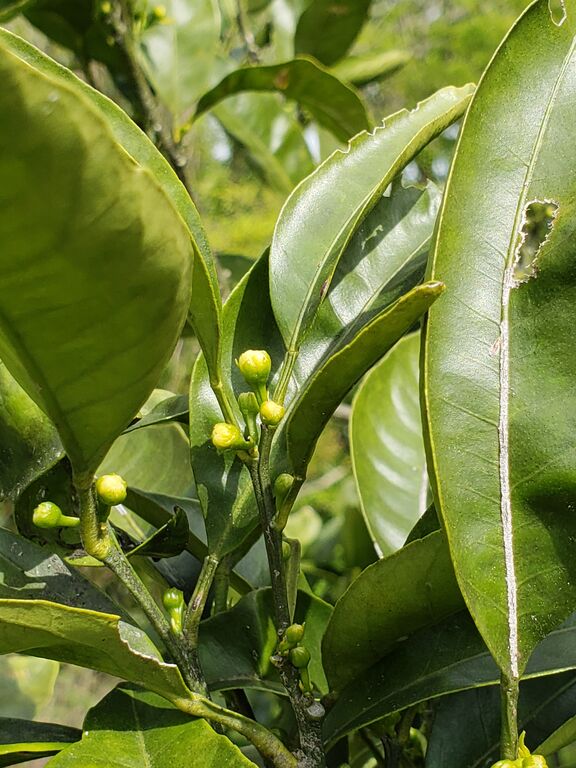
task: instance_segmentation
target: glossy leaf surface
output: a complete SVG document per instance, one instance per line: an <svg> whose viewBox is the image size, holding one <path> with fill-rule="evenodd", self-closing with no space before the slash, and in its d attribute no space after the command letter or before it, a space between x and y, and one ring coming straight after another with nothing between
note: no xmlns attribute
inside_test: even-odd
<svg viewBox="0 0 576 768"><path fill-rule="evenodd" d="M560 26L553 21L546 1L533 3L505 40L486 73L465 121L440 216L437 244L431 267L432 278L446 282L446 294L430 315L425 346L425 400L429 434L429 466L435 475L437 504L445 526L458 579L471 613L500 667L510 676L521 674L535 645L576 607L576 562L573 545L576 527L572 501L576 484L573 443L576 409L573 311L576 292L574 261L575 148L569 124L576 113L576 85L572 75L575 63L576 3L565 2L567 17ZM520 263L524 224L532 202L546 200L553 210L549 234L532 265Z"/></svg>
<svg viewBox="0 0 576 768"><path fill-rule="evenodd" d="M189 534L188 523L186 513L182 508L176 507L173 515L156 531L136 547L128 552L128 557L139 556L145 556L156 558L172 557L180 554L187 547Z"/></svg>
<svg viewBox="0 0 576 768"><path fill-rule="evenodd" d="M11 499L35 478L57 462L63 456L63 449L56 429L47 417L29 397L9 373L5 366L0 363L0 500Z"/></svg>
<svg viewBox="0 0 576 768"><path fill-rule="evenodd" d="M248 472L239 460L229 454L218 454L210 439L213 424L224 420L209 385L204 359L200 358L194 368L190 392L190 434L191 454L198 495L205 516L209 550L219 557L241 545L253 530L257 515L257 509ZM247 349L267 349L271 357L274 372L282 361L284 348L272 315L268 295L268 270L267 257L260 259L231 294L224 307L223 316L223 369L225 381L231 381L233 390L228 393L232 402L239 393L249 390L234 361Z"/></svg>
<svg viewBox="0 0 576 768"><path fill-rule="evenodd" d="M369 124L364 105L355 91L311 59L299 58L284 63L265 66L255 66L238 69L228 75L216 86L202 97L198 103L195 115L195 119L227 97L245 91L281 92L286 98L296 101L308 110L313 118L338 138L343 141L368 128Z"/></svg>
<svg viewBox="0 0 576 768"><path fill-rule="evenodd" d="M421 422L418 387L420 334L413 334L402 339L364 379L354 398L350 423L350 447L356 484L365 520L375 542L385 555L401 547L418 519L423 515L427 508L428 482Z"/></svg>
<svg viewBox="0 0 576 768"><path fill-rule="evenodd" d="M499 691L495 688L479 688L447 697L438 703L435 713L433 729L426 755L426 768L483 768L498 759L500 734ZM520 688L518 722L520 731L526 731L528 747L534 752L543 753L538 745L560 727L576 709L576 682L573 671L541 679L524 681ZM467 736L464 740L461 735L465 732Z"/></svg>
<svg viewBox="0 0 576 768"><path fill-rule="evenodd" d="M174 421L188 423L188 399L186 395L173 395L161 401L133 424L124 431L125 434L155 424L159 424Z"/></svg>
<svg viewBox="0 0 576 768"><path fill-rule="evenodd" d="M0 43L0 67L3 86L1 110L8 117L2 123L4 153L0 154L0 172L5 180L1 195L0 239L3 244L0 266L3 288L1 300L0 355L15 378L53 420L77 474L91 474L115 438L149 394L180 333L189 306L191 249L189 232L163 189L148 170L138 166L115 140L102 113L72 85L28 64L3 34Z"/></svg>
<svg viewBox="0 0 576 768"><path fill-rule="evenodd" d="M325 64L332 64L343 56L347 51L360 31L366 19L372 0L344 0L336 3L331 0L312 0L299 18L295 33L294 43L296 52L309 54Z"/></svg>
<svg viewBox="0 0 576 768"><path fill-rule="evenodd" d="M203 719L193 719L173 708L165 701L152 693L119 687L106 696L99 704L88 712L83 727L82 740L65 749L49 763L56 768L76 768L80 765L96 768L110 768L110 756L121 757L123 768L217 768L224 766L232 768L247 768L254 766L226 736L220 735Z"/></svg>
<svg viewBox="0 0 576 768"><path fill-rule="evenodd" d="M46 601L31 599L2 599L0 601L0 653L23 653L43 657L98 670L138 684L166 696L188 696L187 689L176 666L164 663L152 642L142 630L121 620L118 615L107 614Z"/></svg>
<svg viewBox="0 0 576 768"><path fill-rule="evenodd" d="M223 690L239 687L267 689L279 692L283 691L277 672L270 659L276 649L277 637L270 589L261 589L252 592L243 598L231 609L202 622L200 630L200 658L209 687L213 690ZM295 621L306 624L304 641L312 656L309 668L311 680L323 695L328 689L321 659L321 640L332 611L331 606L315 596L299 591L295 611Z"/></svg>
<svg viewBox="0 0 576 768"><path fill-rule="evenodd" d="M283 208L275 228L270 257L270 289L275 317L288 348L298 350L305 332L309 329L328 290L338 263L353 234L397 174L424 146L462 114L471 98L472 86L460 89L448 88L440 91L411 112L401 111L388 118L371 133L363 133L354 138L345 151L336 151L295 189Z"/></svg>
<svg viewBox="0 0 576 768"><path fill-rule="evenodd" d="M396 553L371 565L354 581L337 603L323 641L323 658L327 676L332 689L341 690L360 673L370 667L385 656L397 641L421 628L440 621L463 608L463 600L457 586L443 533L436 532L407 546Z"/></svg>
<svg viewBox="0 0 576 768"><path fill-rule="evenodd" d="M355 336L336 350L309 380L286 415L286 437L289 462L295 476L304 477L317 440L335 410L350 389L414 324L443 291L443 284L430 282L418 286L380 313Z"/></svg>
<svg viewBox="0 0 576 768"><path fill-rule="evenodd" d="M325 738L331 743L350 731L376 721L387 714L433 698L480 686L497 685L500 681L500 672L467 613L460 613L438 625L422 630L400 644L379 662L356 678L341 694L334 708L328 713L324 728ZM533 654L525 672L526 678L539 677L576 669L576 655L574 641L576 630L573 616L562 628L554 631L542 641Z"/></svg>
<svg viewBox="0 0 576 768"><path fill-rule="evenodd" d="M82 732L77 729L49 723L37 722L15 718L2 718L0 720L0 768L55 754L80 738Z"/></svg>

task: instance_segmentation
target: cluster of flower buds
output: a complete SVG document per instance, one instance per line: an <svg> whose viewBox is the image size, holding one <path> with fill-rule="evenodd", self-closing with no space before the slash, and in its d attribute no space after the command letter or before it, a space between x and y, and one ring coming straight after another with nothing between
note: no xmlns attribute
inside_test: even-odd
<svg viewBox="0 0 576 768"><path fill-rule="evenodd" d="M269 398L267 386L271 370L271 360L269 354L264 350L248 350L241 354L236 363L246 383L250 385L253 391L241 393L238 398L239 407L245 422L245 428L244 432L234 424L221 422L214 425L211 438L213 444L219 452L234 451L245 451L253 456L259 440L258 416L262 424L272 428L278 426L286 411L283 406Z"/></svg>
<svg viewBox="0 0 576 768"><path fill-rule="evenodd" d="M546 760L543 755L532 754L525 744L525 732L522 733L519 739L518 750L518 757L514 760L508 759L500 760L493 765L492 768L548 768Z"/></svg>
<svg viewBox="0 0 576 768"><path fill-rule="evenodd" d="M308 666L310 662L310 652L306 647L300 644L304 636L305 628L305 624L295 624L289 626L286 630L278 646L278 652L281 656L288 657L293 666L299 670L300 676L300 683L302 691L306 693L312 693L312 687L308 670Z"/></svg>

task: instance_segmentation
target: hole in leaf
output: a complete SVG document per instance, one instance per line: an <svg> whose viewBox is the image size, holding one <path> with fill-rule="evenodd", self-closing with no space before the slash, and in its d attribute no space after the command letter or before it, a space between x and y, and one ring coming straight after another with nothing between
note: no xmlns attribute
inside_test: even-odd
<svg viewBox="0 0 576 768"><path fill-rule="evenodd" d="M523 283L537 274L537 258L543 245L547 240L552 230L559 206L553 201L546 200L544 201L534 201L528 204L525 209L522 229L520 233L513 273L514 283Z"/></svg>
<svg viewBox="0 0 576 768"><path fill-rule="evenodd" d="M565 4L565 0L550 0L548 1L550 15L553 22L556 26L561 26L565 21L567 16Z"/></svg>

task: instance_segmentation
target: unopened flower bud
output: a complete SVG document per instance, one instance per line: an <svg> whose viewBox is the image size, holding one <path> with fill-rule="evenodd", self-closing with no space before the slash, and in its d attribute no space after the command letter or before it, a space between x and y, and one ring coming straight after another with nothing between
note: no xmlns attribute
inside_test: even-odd
<svg viewBox="0 0 576 768"><path fill-rule="evenodd" d="M96 480L95 488L99 500L108 507L120 504L125 501L127 494L127 483L120 475L114 473L103 475Z"/></svg>
<svg viewBox="0 0 576 768"><path fill-rule="evenodd" d="M46 529L51 529L63 527L74 527L80 524L79 518L64 515L59 506L49 501L40 503L34 510L32 520L34 525L39 528Z"/></svg>
<svg viewBox="0 0 576 768"><path fill-rule="evenodd" d="M260 416L263 423L269 426L277 426L282 419L285 413L285 408L281 405L271 400L265 400L260 407Z"/></svg>
<svg viewBox="0 0 576 768"><path fill-rule="evenodd" d="M212 432L211 439L214 446L221 452L235 450L243 450L251 446L250 442L246 440L237 426L223 422L214 425Z"/></svg>

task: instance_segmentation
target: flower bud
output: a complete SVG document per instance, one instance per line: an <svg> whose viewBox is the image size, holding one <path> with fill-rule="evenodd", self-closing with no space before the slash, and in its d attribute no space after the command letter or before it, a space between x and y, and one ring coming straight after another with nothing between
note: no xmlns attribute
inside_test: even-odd
<svg viewBox="0 0 576 768"><path fill-rule="evenodd" d="M292 549L289 542L283 539L282 544L282 557L284 561L288 561L290 558L292 553Z"/></svg>
<svg viewBox="0 0 576 768"><path fill-rule="evenodd" d="M271 369L271 360L269 354L264 350L248 350L241 354L237 362L238 368L247 383L251 385L267 384Z"/></svg>
<svg viewBox="0 0 576 768"><path fill-rule="evenodd" d="M223 422L214 425L212 432L211 439L214 446L221 452L235 450L243 450L251 446L250 442L246 440L237 426Z"/></svg>
<svg viewBox="0 0 576 768"><path fill-rule="evenodd" d="M165 19L167 15L166 9L164 5L157 5L152 8L152 15L156 21L161 21Z"/></svg>
<svg viewBox="0 0 576 768"><path fill-rule="evenodd" d="M185 604L183 594L181 590L174 588L170 588L164 592L162 600L165 608L169 615L172 630L177 634L181 634L182 630Z"/></svg>
<svg viewBox="0 0 576 768"><path fill-rule="evenodd" d="M32 519L35 526L44 529L51 529L63 527L74 527L78 525L80 521L78 517L65 516L59 506L49 501L40 503L34 510Z"/></svg>
<svg viewBox="0 0 576 768"><path fill-rule="evenodd" d="M265 400L260 407L260 416L263 423L269 426L277 426L282 419L285 413L285 408L281 405L271 400Z"/></svg>
<svg viewBox="0 0 576 768"><path fill-rule="evenodd" d="M291 624L286 630L284 636L289 644L296 646L303 638L305 629L304 625L298 624Z"/></svg>
<svg viewBox="0 0 576 768"><path fill-rule="evenodd" d="M310 653L306 647L302 646L297 646L290 651L290 660L293 666L299 669L302 669L307 667L310 661Z"/></svg>
<svg viewBox="0 0 576 768"><path fill-rule="evenodd" d="M521 767L523 768L548 768L545 758L541 755L534 754L527 757L522 758Z"/></svg>
<svg viewBox="0 0 576 768"><path fill-rule="evenodd" d="M259 405L256 396L253 392L243 392L238 397L238 403L248 431L248 433L256 445L259 440L259 432L256 417L259 413Z"/></svg>
<svg viewBox="0 0 576 768"><path fill-rule="evenodd" d="M127 483L120 475L114 473L103 475L96 480L95 488L99 500L108 507L114 506L124 502L127 494Z"/></svg>

